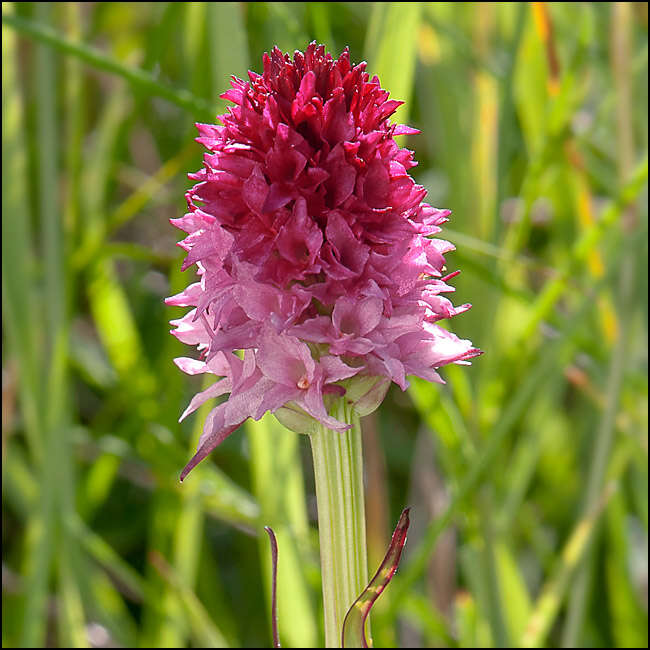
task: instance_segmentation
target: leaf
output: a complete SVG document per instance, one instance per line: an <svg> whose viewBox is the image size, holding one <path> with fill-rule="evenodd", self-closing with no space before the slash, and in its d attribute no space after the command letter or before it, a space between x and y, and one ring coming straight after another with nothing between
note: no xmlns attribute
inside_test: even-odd
<svg viewBox="0 0 650 650"><path fill-rule="evenodd" d="M365 635L365 621L374 603L384 590L396 572L406 540L407 533L410 522L409 515L410 508L404 508L394 532L386 555L375 575L366 588L349 609L344 620L342 634L342 647L369 647Z"/></svg>
<svg viewBox="0 0 650 650"><path fill-rule="evenodd" d="M273 531L269 526L265 526L264 528L269 537L271 546L272 568L272 589L271 614L273 637L273 645L276 649L281 647L278 630L277 603L277 574L278 552L277 540Z"/></svg>

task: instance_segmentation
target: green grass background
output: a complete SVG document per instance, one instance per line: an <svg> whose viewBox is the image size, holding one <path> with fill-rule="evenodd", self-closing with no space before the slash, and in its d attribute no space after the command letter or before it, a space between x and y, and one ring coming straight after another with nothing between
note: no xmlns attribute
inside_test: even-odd
<svg viewBox="0 0 650 650"><path fill-rule="evenodd" d="M230 74L261 69L261 54L276 44L290 53L316 39L337 55L348 44L353 61L365 60L393 97L406 100L397 117L423 131L404 142L420 160L413 176L428 188L431 203L454 210L446 235L459 249L447 257L450 270L461 268L454 301L475 306L450 326L486 351L471 367L444 368L445 387L416 381L406 394L392 389L378 412L363 422L371 574L383 555L402 506L411 505L413 522L399 573L372 611L372 631L376 647L567 646L647 646L648 516L647 232L648 24L647 3L2 3L2 290L3 326L2 379L2 646L270 646L269 549L263 526L272 525L279 536L279 630L285 647L322 644L321 602L313 480L307 440L266 419L233 435L180 486L177 475L194 449L206 410L179 426L177 418L201 382L183 375L171 361L188 351L169 334L167 322L184 311L165 307L162 299L189 284L168 218L182 215L188 173L201 167L202 148L194 142L194 121L215 121Z"/></svg>

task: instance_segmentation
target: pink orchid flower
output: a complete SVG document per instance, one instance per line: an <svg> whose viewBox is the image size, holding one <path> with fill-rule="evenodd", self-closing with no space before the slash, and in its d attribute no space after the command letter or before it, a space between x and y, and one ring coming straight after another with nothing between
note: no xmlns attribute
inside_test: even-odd
<svg viewBox="0 0 650 650"><path fill-rule="evenodd" d="M209 399L228 394L228 399L209 412L197 453L183 471L182 477L248 418L258 419L268 410L300 431L315 422L340 432L349 426L330 416L332 399L345 398L361 413L378 405L391 381L406 390L410 374L441 383L437 368L450 363L464 363L481 352L435 322L461 314L469 305L456 308L441 294L454 290L446 283L454 274L444 275L445 255L455 247L436 237L450 213L422 202L427 192L410 177L409 170L416 165L412 152L397 145L395 136L419 133L415 129L389 122L400 101L390 100L376 77L370 78L363 63L352 66L347 48L337 60L313 43L292 58L276 49L263 57L263 74L249 72L247 81L235 78L223 97L233 103L219 125L198 124L198 141L207 148L202 169L189 177L197 183L187 192L188 214L171 222L188 235L179 245L188 252L182 269L196 265L200 280L166 302L171 305L193 307L187 315L172 322L176 337L200 351L200 359L178 358L177 365L188 374L212 373L219 379L193 398L183 418Z"/></svg>

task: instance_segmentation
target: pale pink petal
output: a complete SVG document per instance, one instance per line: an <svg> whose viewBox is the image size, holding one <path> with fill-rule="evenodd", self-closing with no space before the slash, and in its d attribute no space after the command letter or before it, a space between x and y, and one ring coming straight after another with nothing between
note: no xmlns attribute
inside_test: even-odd
<svg viewBox="0 0 650 650"><path fill-rule="evenodd" d="M274 334L268 327L264 332L257 358L258 364L264 375L278 383L293 387L297 386L304 378L311 382L314 375L315 363L311 356L308 346L301 342L295 337Z"/></svg>
<svg viewBox="0 0 650 650"><path fill-rule="evenodd" d="M335 356L325 356L320 358L319 365L323 372L325 382L328 383L342 380L353 376L359 372L360 368L351 367L346 364L337 357Z"/></svg>
<svg viewBox="0 0 650 650"><path fill-rule="evenodd" d="M186 357L179 357L172 360L184 373L191 375L202 374L202 373L211 372L206 363L202 361Z"/></svg>
<svg viewBox="0 0 650 650"><path fill-rule="evenodd" d="M360 301L354 300L347 297L342 297L337 301L332 314L332 322L337 330L342 333L347 333L359 336L364 336L375 328L379 324L383 310L383 301L374 297L365 298Z"/></svg>
<svg viewBox="0 0 650 650"><path fill-rule="evenodd" d="M224 394L231 391L232 387L232 383L229 378L224 378L201 392L196 394L192 399L190 403L179 419L179 423L186 418L188 415L192 413L208 400Z"/></svg>
<svg viewBox="0 0 650 650"><path fill-rule="evenodd" d="M300 395L295 398L296 403L300 405L304 410L330 429L338 431L343 431L352 428L350 424L342 422L330 416L327 412L324 406L322 388L317 384L313 384L309 389L302 391Z"/></svg>
<svg viewBox="0 0 650 650"><path fill-rule="evenodd" d="M230 426L223 426L223 415L225 408L225 404L222 404L211 411L206 420L204 427L204 432L200 439L197 451L181 472L180 481L183 481L189 472L204 459L220 444L238 428L244 421Z"/></svg>

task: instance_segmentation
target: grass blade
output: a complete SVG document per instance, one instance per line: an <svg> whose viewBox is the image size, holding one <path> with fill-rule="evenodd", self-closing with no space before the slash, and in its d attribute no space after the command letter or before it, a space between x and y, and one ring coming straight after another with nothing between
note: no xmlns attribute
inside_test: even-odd
<svg viewBox="0 0 650 650"><path fill-rule="evenodd" d="M535 604L524 633L520 641L520 647L530 648L543 646L547 634L556 617L564 594L576 567L583 555L591 537L595 526L614 489L613 484L608 484L599 497L594 509L579 520L563 549L560 564L555 571L552 577L544 586Z"/></svg>
<svg viewBox="0 0 650 650"><path fill-rule="evenodd" d="M383 8L381 3L374 3L373 14L378 13L380 18L373 18L380 26L370 31L365 47L365 54L369 64L368 68L372 75L377 74L384 89L389 89L392 98L404 101L406 103L398 108L390 121L399 123L407 121L417 59L417 35L422 7L422 3L407 2L389 3Z"/></svg>
<svg viewBox="0 0 650 650"><path fill-rule="evenodd" d="M44 44L54 48L66 54L74 56L95 68L118 76L124 79L142 92L154 96L160 97L194 114L196 118L208 120L214 118L214 111L208 103L194 96L185 90L171 88L159 82L150 74L138 68L126 65L94 48L83 43L70 41L48 26L14 15L3 14L3 23L24 34Z"/></svg>
<svg viewBox="0 0 650 650"><path fill-rule="evenodd" d="M170 583L179 595L187 616L192 637L203 647L218 648L229 647L226 640L209 615L196 595L188 585L184 583L181 577L165 560L161 554L152 551L149 556L149 560L166 581Z"/></svg>
<svg viewBox="0 0 650 650"><path fill-rule="evenodd" d="M580 237L575 243L567 260L559 271L558 275L546 284L532 306L531 315L523 327L521 337L522 341L528 340L536 330L539 323L549 315L565 289L571 277L578 267L583 263L609 230L615 226L626 208L637 200L647 182L648 172L648 161L647 156L639 163L617 198L609 204L603 212L598 222L585 229Z"/></svg>
<svg viewBox="0 0 650 650"><path fill-rule="evenodd" d="M25 431L32 458L38 462L42 457L42 450L40 445L42 388L38 363L41 353L41 342L36 331L37 317L37 296L34 289L35 263L29 204L23 198L28 195L23 116L25 111L18 80L17 40L14 33L3 26L2 35L3 76L2 81L3 98L2 103L2 289L3 321L10 344L9 348L17 360L21 408L25 421ZM11 2L2 5L3 17L12 10Z"/></svg>

